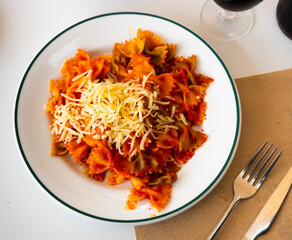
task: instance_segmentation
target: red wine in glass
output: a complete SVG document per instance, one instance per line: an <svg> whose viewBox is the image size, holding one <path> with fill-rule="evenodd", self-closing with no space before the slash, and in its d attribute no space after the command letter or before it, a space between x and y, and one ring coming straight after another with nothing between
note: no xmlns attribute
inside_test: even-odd
<svg viewBox="0 0 292 240"><path fill-rule="evenodd" d="M279 0L277 7L276 14L277 19L279 27L286 36L292 40L292 0Z"/></svg>
<svg viewBox="0 0 292 240"><path fill-rule="evenodd" d="M254 7L264 0L214 0L216 4L220 6L221 7L226 10L238 12L239 11L245 11Z"/></svg>

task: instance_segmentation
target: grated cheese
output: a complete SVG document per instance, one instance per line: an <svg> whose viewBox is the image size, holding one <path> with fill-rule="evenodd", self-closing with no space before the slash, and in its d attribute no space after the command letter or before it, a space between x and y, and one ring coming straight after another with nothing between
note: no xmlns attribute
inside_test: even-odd
<svg viewBox="0 0 292 240"><path fill-rule="evenodd" d="M91 69L77 76L72 79L72 82L76 81L82 77L84 76L89 79L90 75L91 77L92 70Z"/></svg>
<svg viewBox="0 0 292 240"><path fill-rule="evenodd" d="M179 116L182 122L186 125L188 125L188 122L187 122L183 113L180 113Z"/></svg>
<svg viewBox="0 0 292 240"><path fill-rule="evenodd" d="M54 119L51 132L59 137L59 141L71 142L75 138L79 143L84 135L93 135L93 139L107 139L109 147L115 146L122 155L121 146L127 139L131 140L130 144L132 152L134 144L136 138L141 136L140 149L144 151L147 138L150 134L153 138L157 138L155 134L162 131L166 132L171 128L178 128L173 125L176 108L173 106L171 110L171 116L164 115L159 111L160 107L164 107L170 103L158 100L159 89L157 88L152 92L146 89L145 86L148 78L151 74L143 77L142 84L138 83L138 80L132 80L124 83L116 81L114 75L109 75L109 79L90 81L92 71L88 71L77 76L74 80L84 78L84 82L80 86L78 91L81 95L80 99L76 99L63 94L62 95L66 100L66 104L57 106L54 115ZM182 122L186 122L184 117L180 116ZM148 120L152 117L152 121Z"/></svg>

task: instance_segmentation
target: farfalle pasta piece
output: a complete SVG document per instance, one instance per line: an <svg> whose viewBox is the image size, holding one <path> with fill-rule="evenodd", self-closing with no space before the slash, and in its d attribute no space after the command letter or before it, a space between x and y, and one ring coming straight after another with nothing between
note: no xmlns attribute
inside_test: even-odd
<svg viewBox="0 0 292 240"><path fill-rule="evenodd" d="M179 141L178 148L179 152L186 152L190 150L191 150L191 138L190 131L194 131L192 129L182 123L178 122L177 125L179 128L179 138L178 136Z"/></svg>
<svg viewBox="0 0 292 240"><path fill-rule="evenodd" d="M79 142L79 143L75 140L74 140L67 143L67 148L69 153L75 160L75 162L82 165L83 164L81 160L85 157L87 156L91 149L84 141Z"/></svg>
<svg viewBox="0 0 292 240"><path fill-rule="evenodd" d="M82 77L81 78L71 83L70 87L68 87L66 91L66 95L70 98L80 98L80 93L79 95L78 91L81 85L83 85L87 80L86 78Z"/></svg>
<svg viewBox="0 0 292 240"><path fill-rule="evenodd" d="M87 135L82 138L82 139L85 143L86 141L86 144L93 148L97 148L100 144L100 140L93 138L93 135Z"/></svg>
<svg viewBox="0 0 292 240"><path fill-rule="evenodd" d="M117 185L122 183L126 181L128 179L124 177L116 172L115 170L111 169L110 168L109 173L107 179L107 184L110 185Z"/></svg>
<svg viewBox="0 0 292 240"><path fill-rule="evenodd" d="M189 80L190 80L192 84L196 84L195 78L194 77L192 73L195 67L196 63L196 57L197 56L193 55L187 58L180 57L176 57L175 61L175 65L174 69L179 69L183 68L186 72Z"/></svg>
<svg viewBox="0 0 292 240"><path fill-rule="evenodd" d="M66 144L63 142L57 142L54 140L53 139L51 146L52 146L51 149L51 155L54 156L61 156L67 153L68 151Z"/></svg>
<svg viewBox="0 0 292 240"><path fill-rule="evenodd" d="M99 57L98 57L95 59L91 59L91 68L93 71L92 75L93 80L98 79L102 79L106 77L107 77L108 73L109 73L111 68L112 56L108 55L104 55ZM95 67L96 65L96 69L95 71Z"/></svg>
<svg viewBox="0 0 292 240"><path fill-rule="evenodd" d="M195 81L198 85L207 87L212 83L214 82L214 79L211 78L201 74L199 74L192 72L193 78L194 76Z"/></svg>
<svg viewBox="0 0 292 240"><path fill-rule="evenodd" d="M130 191L130 195L129 193L126 204L126 209L128 210L132 210L136 208L138 203L138 201L140 201L146 198L148 195L147 193L140 190L138 190L134 188L133 187Z"/></svg>
<svg viewBox="0 0 292 240"><path fill-rule="evenodd" d="M182 106L185 111L189 111L193 106L197 105L200 99L196 97L198 97L199 96L194 93L196 92L191 91L189 86L186 86L178 82L176 82L177 89L176 92L180 93L182 97Z"/></svg>
<svg viewBox="0 0 292 240"><path fill-rule="evenodd" d="M129 179L134 176L131 172L132 165L133 165L131 161L129 161L127 160L129 159L122 155L117 152L115 152L115 155L114 155L111 163L110 166L111 169L115 170L115 172L127 179Z"/></svg>
<svg viewBox="0 0 292 240"><path fill-rule="evenodd" d="M126 68L125 66L121 65L116 65L118 66L118 70L115 74L116 79L121 82L126 82L130 80L132 78L129 72Z"/></svg>
<svg viewBox="0 0 292 240"><path fill-rule="evenodd" d="M161 185L153 187L154 188L148 187L143 187L139 190L135 189L131 189L131 193L129 196L127 200L127 206L129 209L133 209L137 206L137 201L140 201L146 198L150 200L152 206L156 208L159 212L167 205L170 199L172 186L168 184L166 185Z"/></svg>
<svg viewBox="0 0 292 240"><path fill-rule="evenodd" d="M48 101L46 108L46 112L51 114L53 115L56 109L55 106L61 104L56 101L54 97L51 97Z"/></svg>
<svg viewBox="0 0 292 240"><path fill-rule="evenodd" d="M143 76L147 76L150 74L151 74L155 75L155 71L151 63L151 58L146 56L142 54L133 54L131 59L129 63L130 69L130 74L131 78L135 79L139 78L141 81L143 78Z"/></svg>
<svg viewBox="0 0 292 240"><path fill-rule="evenodd" d="M124 42L126 43L122 43L116 46L122 54L129 58L132 57L133 54L140 54L143 52L145 44L145 39L137 38L126 41Z"/></svg>
<svg viewBox="0 0 292 240"><path fill-rule="evenodd" d="M135 176L141 176L148 172L148 166L147 160L146 160L144 155L140 153L132 160L131 173Z"/></svg>
<svg viewBox="0 0 292 240"><path fill-rule="evenodd" d="M119 71L119 67L122 66L125 68L127 65L127 60L128 58L124 55L122 53L118 48L119 44L117 43L115 43L113 48L112 53L111 70L110 68L111 73L115 74Z"/></svg>
<svg viewBox="0 0 292 240"><path fill-rule="evenodd" d="M112 56L108 55L104 55L102 56L95 58L97 59L92 59L93 63L95 60L103 62L103 66L102 70L98 74L93 71L93 75L91 76L96 77L92 79L102 79L106 77L109 73L111 68Z"/></svg>
<svg viewBox="0 0 292 240"><path fill-rule="evenodd" d="M193 85L189 86L190 91L196 96L197 104L194 105L196 105L205 97L206 93L206 91L207 87L198 85Z"/></svg>
<svg viewBox="0 0 292 240"><path fill-rule="evenodd" d="M51 79L49 83L50 90L52 97L49 99L46 110L47 113L54 114L55 110L56 110L56 106L63 104L65 99L64 98L61 94L66 92L66 80L67 79L63 78L59 80L55 80Z"/></svg>
<svg viewBox="0 0 292 240"><path fill-rule="evenodd" d="M183 56L177 57L175 59L175 68L178 69L183 67L186 70L193 71L195 67L196 63L196 55L192 55L186 58L182 57Z"/></svg>
<svg viewBox="0 0 292 240"><path fill-rule="evenodd" d="M175 71L175 72L172 73L174 79L185 86L188 86L188 79L187 74L185 70L186 69L181 68L180 69Z"/></svg>
<svg viewBox="0 0 292 240"><path fill-rule="evenodd" d="M150 178L149 174L157 173L158 174L162 173L164 168L166 164L170 160L171 154L170 156L171 151L167 149L163 149L159 148L154 151L150 151L145 154L137 154L132 161L131 169L130 173L134 176L138 176L139 177L144 178L144 181L148 181L148 175Z"/></svg>
<svg viewBox="0 0 292 240"><path fill-rule="evenodd" d="M108 55L101 56L95 59L91 59L88 53L78 48L77 52L73 58L67 60L64 64L61 70L61 71L66 77L67 87L70 87L73 83L74 78L80 75L85 73L90 70L93 72L89 75L94 79L101 79L107 76L108 72L110 71L111 65L112 57Z"/></svg>
<svg viewBox="0 0 292 240"><path fill-rule="evenodd" d="M161 74L158 76L150 76L150 78L149 79L159 85L160 92L159 99L165 99L166 97L170 97L170 94L173 89L175 86L176 81L173 77L172 74L168 73L163 73L165 74Z"/></svg>
<svg viewBox="0 0 292 240"><path fill-rule="evenodd" d="M95 180L96 181L103 182L104 181L106 172L102 172L98 174L93 174L91 178Z"/></svg>
<svg viewBox="0 0 292 240"><path fill-rule="evenodd" d="M110 164L112 160L112 154L109 148L100 143L97 148L93 148L90 153L86 162L88 164L89 170L89 174L99 174L109 169L110 168Z"/></svg>
<svg viewBox="0 0 292 240"><path fill-rule="evenodd" d="M176 44L172 44L166 43L165 45L167 48L167 55L165 61L168 62L173 58L174 58L175 51L177 47L177 46Z"/></svg>
<svg viewBox="0 0 292 240"><path fill-rule="evenodd" d="M64 78L59 79L61 80L55 80L51 79L49 83L50 91L50 92L55 99L59 99L57 98L61 97L61 93L65 93L66 91L66 79ZM60 103L61 105L61 102Z"/></svg>
<svg viewBox="0 0 292 240"><path fill-rule="evenodd" d="M193 157L194 153L190 151L185 152L175 151L174 150L174 155L175 161L179 164L186 164L189 160L189 159Z"/></svg>
<svg viewBox="0 0 292 240"><path fill-rule="evenodd" d="M145 30L138 29L137 32L137 38L140 39L145 39L148 43L150 45L150 49L154 49L156 47L164 45L164 41L160 39L157 35L152 32Z"/></svg>
<svg viewBox="0 0 292 240"><path fill-rule="evenodd" d="M158 46L152 49L149 43L147 42L146 41L144 51L146 55L151 57L151 62L155 65L162 67L165 62L165 60L167 56L168 50L167 46Z"/></svg>
<svg viewBox="0 0 292 240"><path fill-rule="evenodd" d="M152 151L151 151L147 157L148 163L148 172L151 173L162 173L168 161L170 161L171 157L171 150L167 149L163 149L159 148L158 150Z"/></svg>
<svg viewBox="0 0 292 240"><path fill-rule="evenodd" d="M178 146L178 138L166 133L160 133L157 138L156 143L158 148L165 149L170 149L177 148Z"/></svg>
<svg viewBox="0 0 292 240"><path fill-rule="evenodd" d="M148 183L148 186L154 186L170 184L176 181L177 177L177 176L176 172L167 172L167 173L154 179Z"/></svg>
<svg viewBox="0 0 292 240"><path fill-rule="evenodd" d="M72 84L71 80L75 77L89 70L90 68L90 58L87 52L84 51L80 49L78 49L77 52L73 58L66 60L61 70L61 72L66 78L67 83L67 87L68 87Z"/></svg>
<svg viewBox="0 0 292 240"><path fill-rule="evenodd" d="M130 180L132 185L135 189L139 190L143 187L145 187L145 186L148 181L142 178L133 176Z"/></svg>
<svg viewBox="0 0 292 240"><path fill-rule="evenodd" d="M207 106L206 102L203 101L199 103L199 104L188 110L186 114L192 123L198 125L198 126L202 125L203 122L205 118L206 114L205 114Z"/></svg>
<svg viewBox="0 0 292 240"><path fill-rule="evenodd" d="M207 139L207 135L199 131L198 131L192 130L194 131L190 131L192 141L192 145L191 147L193 150L194 151L198 149L198 148L202 146Z"/></svg>
<svg viewBox="0 0 292 240"><path fill-rule="evenodd" d="M88 165L85 165L83 168L83 174L87 177L94 180L99 182L103 182L105 178L106 172L107 171L102 172L98 174L91 174L89 173L89 169Z"/></svg>

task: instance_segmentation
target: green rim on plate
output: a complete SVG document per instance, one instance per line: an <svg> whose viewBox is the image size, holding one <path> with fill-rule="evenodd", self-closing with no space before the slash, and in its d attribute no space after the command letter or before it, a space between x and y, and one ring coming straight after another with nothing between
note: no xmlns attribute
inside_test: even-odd
<svg viewBox="0 0 292 240"><path fill-rule="evenodd" d="M17 93L16 98L14 113L14 121L16 138L20 152L24 160L26 165L33 176L42 187L55 199L59 202L71 209L77 212L90 217L101 220L109 222L122 223L133 223L147 222L163 218L181 212L179 211L185 210L198 200L215 186L215 185L224 172L226 171L235 152L239 138L240 132L240 124L241 118L240 105L237 90L234 82L230 74L222 60L209 44L205 42L202 38L192 31L184 26L172 20L159 16L151 14L136 12L116 12L112 13L104 14L92 17L79 22L69 27L57 35L52 39L39 51L30 64L25 73L22 79ZM203 191L196 197L187 203L180 207L170 212L153 217L146 218L133 220L121 220L99 217L80 210L63 201L48 189L41 181L31 167L23 149L19 135L18 122L18 108L21 91L26 78L31 68L40 55L49 45L66 32L75 27L89 21L99 18L107 17L113 15L142 15L146 16L160 19L174 24L182 28L190 33L200 40L210 49L220 62L224 68L225 71L228 76L230 83L232 87L236 104L237 121L236 126L236 130L231 150L230 151L225 163L219 173L204 191Z"/></svg>

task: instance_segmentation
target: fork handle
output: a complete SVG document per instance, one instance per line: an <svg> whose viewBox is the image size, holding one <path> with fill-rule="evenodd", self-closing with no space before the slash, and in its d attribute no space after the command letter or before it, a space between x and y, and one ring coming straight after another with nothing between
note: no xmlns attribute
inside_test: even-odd
<svg viewBox="0 0 292 240"><path fill-rule="evenodd" d="M213 229L211 233L207 236L206 240L212 240L213 238L221 227L233 209L238 203L241 199L236 196L234 196L233 200L231 202L225 212L220 219L216 225Z"/></svg>

